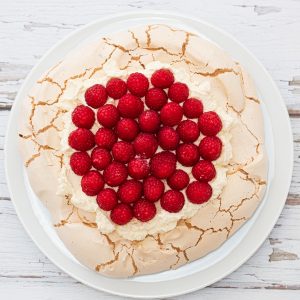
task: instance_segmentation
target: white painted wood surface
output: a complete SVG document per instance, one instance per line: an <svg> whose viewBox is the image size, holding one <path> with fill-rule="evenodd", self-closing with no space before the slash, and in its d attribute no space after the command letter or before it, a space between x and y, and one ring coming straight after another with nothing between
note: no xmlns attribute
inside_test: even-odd
<svg viewBox="0 0 300 300"><path fill-rule="evenodd" d="M60 0L0 0L0 220L0 299L65 299L116 299L117 297L93 290L79 283L62 272L50 262L37 248L24 231L16 215L7 190L3 166L3 148L5 131L10 109L17 92L26 75L39 58L54 44L73 30L95 19L113 13L142 9L169 10L176 11L200 18L219 26L232 34L247 46L262 62L269 71L277 84L288 107L294 134L295 148L295 163L293 179L286 205L275 227L266 241L253 257L235 272L213 285L202 290L176 299L265 299L300 299L300 1L290 0L286 1L254 0L199 1L195 0L126 0L78 0L74 1Z"/></svg>

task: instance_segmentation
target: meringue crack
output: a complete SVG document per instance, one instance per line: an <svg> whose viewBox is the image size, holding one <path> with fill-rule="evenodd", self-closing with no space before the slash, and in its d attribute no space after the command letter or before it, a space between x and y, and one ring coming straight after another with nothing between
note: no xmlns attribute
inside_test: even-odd
<svg viewBox="0 0 300 300"><path fill-rule="evenodd" d="M234 69L224 68L218 68L216 69L212 72L193 72L196 74L206 77L216 77L222 74L229 73L234 73L235 75L239 75L238 74Z"/></svg>

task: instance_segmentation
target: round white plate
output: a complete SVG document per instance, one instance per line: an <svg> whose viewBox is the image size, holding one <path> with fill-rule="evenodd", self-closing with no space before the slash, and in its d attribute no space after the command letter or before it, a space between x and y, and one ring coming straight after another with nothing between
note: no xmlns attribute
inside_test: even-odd
<svg viewBox="0 0 300 300"><path fill-rule="evenodd" d="M277 88L269 75L259 61L234 38L221 30L205 22L180 15L163 12L145 11L140 11L103 18L76 31L48 51L40 61L32 70L26 79L15 100L10 117L6 138L5 153L5 165L9 190L18 215L28 233L39 248L52 262L71 276L93 288L118 295L141 298L168 297L191 292L216 282L236 269L248 259L256 251L266 238L275 224L284 205L288 192L292 174L293 157L292 136L288 114L286 108ZM205 36L219 45L244 66L254 79L262 101L266 128L266 143L270 164L268 182L268 189L262 204L251 219L236 233L217 250L202 258L178 269L151 275L137 277L132 279L113 279L102 276L97 273L82 266L69 252L57 236L51 225L49 215L30 189L17 146L18 125L18 119L21 115L20 105L34 83L42 73L64 57L67 53L83 42L100 35L147 23L163 23L186 29Z"/></svg>

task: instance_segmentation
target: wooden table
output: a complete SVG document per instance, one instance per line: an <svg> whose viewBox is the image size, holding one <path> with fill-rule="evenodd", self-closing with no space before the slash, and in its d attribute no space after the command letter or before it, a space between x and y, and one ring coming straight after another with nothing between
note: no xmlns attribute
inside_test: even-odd
<svg viewBox="0 0 300 300"><path fill-rule="evenodd" d="M55 267L36 247L24 231L15 213L6 185L3 164L3 148L5 131L10 109L18 90L29 71L42 55L55 43L77 28L95 19L109 14L139 9L170 10L176 11L200 18L217 25L234 35L258 57L271 74L279 88L289 110L294 136L295 158L294 175L286 205L275 227L263 245L252 258L236 271L222 280L205 289L177 299L260 299L300 299L300 2L291 0L286 1L236 0L217 1L209 0L201 1L193 0L163 0L159 1L151 0L78 0L74 1L52 0L45 1L37 0L0 0L0 164L0 299L62 299L66 300L97 299L116 299L117 297L95 291L79 283Z"/></svg>

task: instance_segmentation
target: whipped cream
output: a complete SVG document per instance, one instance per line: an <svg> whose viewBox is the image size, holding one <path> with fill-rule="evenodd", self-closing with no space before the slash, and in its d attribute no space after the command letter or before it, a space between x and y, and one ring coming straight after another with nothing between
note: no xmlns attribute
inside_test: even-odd
<svg viewBox="0 0 300 300"><path fill-rule="evenodd" d="M75 175L70 168L69 161L71 155L73 151L68 144L68 137L71 131L76 129L71 120L71 114L74 108L80 104L85 104L84 95L86 89L91 86L97 83L105 85L108 80L112 77L117 77L126 79L129 74L127 70L119 70L114 61L108 61L103 68L104 75L90 79L84 79L79 78L69 81L67 86L57 105L62 109L68 111L63 115L64 129L60 132L61 144L61 150L64 154L64 164L61 170L59 178L59 184L57 193L61 195L70 195L72 204L77 207L83 210L96 213L96 222L100 232L107 234L115 231L121 236L129 240L142 240L148 235L166 232L175 228L179 220L193 217L206 203L200 205L191 203L185 196L185 202L183 209L177 213L170 213L162 209L159 203L156 203L157 213L153 219L144 223L139 221L135 218L127 224L122 226L116 225L110 220L109 213L99 209L95 197L88 196L82 192L80 183L81 177ZM218 135L222 141L223 145L222 153L218 160L214 161L217 176L210 183L213 190L213 195L209 201L212 201L219 196L227 182L227 166L232 156L232 149L230 141L231 137L230 130L234 123L233 118L224 110L217 106L216 100L210 98L210 93L211 89L209 80L199 81L193 77L192 79L190 74L181 68L175 68L171 65L159 62L151 62L144 67L146 68L138 71L143 73L149 78L154 71L161 68L167 68L172 70L177 81L185 82L189 87L190 93L190 97L200 98L203 103L205 111L213 110L217 112L222 120L223 126L222 130ZM188 173L190 177L190 181L194 181L191 171L191 167L185 167L178 164L178 167ZM92 129L95 134L100 125L96 122ZM115 104L115 100L109 99L107 103ZM185 195L185 189L182 193Z"/></svg>

